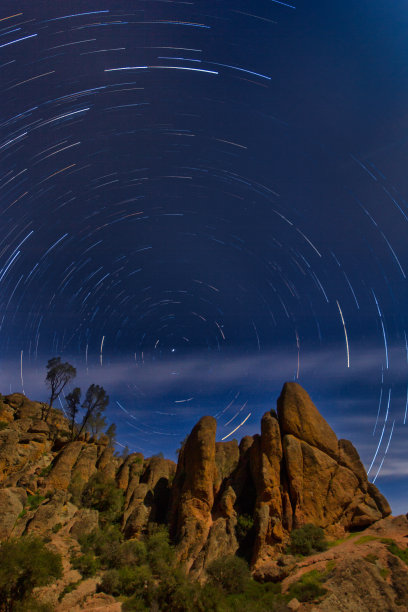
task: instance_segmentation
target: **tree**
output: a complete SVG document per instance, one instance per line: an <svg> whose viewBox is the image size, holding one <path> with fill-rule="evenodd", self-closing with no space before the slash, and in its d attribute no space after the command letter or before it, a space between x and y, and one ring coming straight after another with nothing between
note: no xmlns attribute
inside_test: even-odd
<svg viewBox="0 0 408 612"><path fill-rule="evenodd" d="M54 401L56 400L67 384L69 382L76 376L76 369L70 364L68 362L62 363L60 357L54 357L48 361L47 366L46 384L50 390L49 406L45 416L45 421L47 421L48 417Z"/></svg>
<svg viewBox="0 0 408 612"><path fill-rule="evenodd" d="M109 399L104 388L98 385L92 384L88 389L86 393L85 399L81 407L86 411L79 431L77 437L79 437L84 429L85 429L89 421L92 427L92 419L95 424L97 419L102 419L102 413L106 408L109 402Z"/></svg>
<svg viewBox="0 0 408 612"><path fill-rule="evenodd" d="M74 432L76 420L76 417L79 411L79 406L81 394L81 389L77 387L69 394L65 397L67 405L67 412L70 423L71 440L74 438Z"/></svg>
<svg viewBox="0 0 408 612"><path fill-rule="evenodd" d="M106 433L106 435L109 439L109 446L113 448L116 440L116 424L112 423L108 428L105 433Z"/></svg>
<svg viewBox="0 0 408 612"><path fill-rule="evenodd" d="M91 432L95 436L101 433L107 425L105 416L99 411L98 412L91 414L89 418L85 427L86 431Z"/></svg>
<svg viewBox="0 0 408 612"><path fill-rule="evenodd" d="M23 537L17 540L10 540L2 543L0 549L0 611L5 612L11 612L16 609L22 609L18 604L26 604L25 609L35 610L35 604L30 605L30 598L34 588L46 585L62 577L62 563L60 554L51 552L38 537Z"/></svg>

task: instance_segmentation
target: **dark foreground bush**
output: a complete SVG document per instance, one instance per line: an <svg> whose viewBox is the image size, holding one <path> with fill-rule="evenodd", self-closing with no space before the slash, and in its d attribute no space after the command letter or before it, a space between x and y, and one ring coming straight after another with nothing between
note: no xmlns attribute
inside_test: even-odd
<svg viewBox="0 0 408 612"><path fill-rule="evenodd" d="M326 550L328 546L323 529L312 524L307 524L302 527L293 530L290 535L290 544L287 549L287 552L294 554L309 555L315 552L318 552Z"/></svg>
<svg viewBox="0 0 408 612"><path fill-rule="evenodd" d="M250 577L248 566L246 562L242 558L232 555L223 557L214 561L208 566L207 571L210 584L220 588L226 593L238 593L243 592Z"/></svg>
<svg viewBox="0 0 408 612"><path fill-rule="evenodd" d="M0 612L11 612L15 610L37 610L42 608L31 596L34 588L47 585L62 576L62 565L61 556L48 550L44 544L39 538L31 537L24 537L17 540L3 542L0 547Z"/></svg>

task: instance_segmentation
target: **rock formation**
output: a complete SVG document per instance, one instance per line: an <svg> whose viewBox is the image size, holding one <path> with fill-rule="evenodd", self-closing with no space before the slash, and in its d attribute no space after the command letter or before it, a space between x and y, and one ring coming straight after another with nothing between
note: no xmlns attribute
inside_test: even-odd
<svg viewBox="0 0 408 612"><path fill-rule="evenodd" d="M61 526L67 526L69 536L75 538L98 525L98 511L77 507L83 487L98 472L115 481L124 494L124 506L120 525L126 538L138 537L146 532L151 522L168 524L179 560L193 576L203 576L207 565L220 556L238 553L246 557L257 576L272 575L276 568L276 560L286 547L292 529L310 523L322 527L329 536L341 537L347 532L368 527L391 513L388 503L375 486L368 482L366 473L356 450L348 440L339 440L315 407L306 391L297 383L285 383L277 403L277 412L272 409L262 416L260 434L245 437L238 446L236 441L216 442L216 420L209 416L202 417L183 444L177 464L161 457L146 459L138 452L123 459L114 454L105 435L95 439L86 434L76 441L70 441L68 422L58 410L51 410L47 424L42 418L45 405L29 400L19 393L0 398L0 539L30 533L51 534ZM27 506L27 496L41 495L38 507Z"/></svg>

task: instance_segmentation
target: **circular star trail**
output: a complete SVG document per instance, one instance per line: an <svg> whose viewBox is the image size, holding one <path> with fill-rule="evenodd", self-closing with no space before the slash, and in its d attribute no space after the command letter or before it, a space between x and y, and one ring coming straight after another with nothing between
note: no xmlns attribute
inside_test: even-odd
<svg viewBox="0 0 408 612"><path fill-rule="evenodd" d="M44 377L46 360L58 354L76 366L80 386L102 384L110 396L108 420L118 423L118 443L150 455L161 451L170 456L200 416L210 413L218 418L218 441L257 432L261 415L273 407L284 380L296 380L305 387L338 434L354 441L373 481L377 480L397 511L407 494L406 446L408 350L407 294L408 250L406 102L408 80L405 67L407 11L400 1L391 8L381 1L357 7L350 2L332 4L267 1L245 2L103 2L94 0L54 5L21 1L2 4L0 19L0 69L2 89L0 137L0 379L2 392L23 391L34 399L46 399Z"/></svg>

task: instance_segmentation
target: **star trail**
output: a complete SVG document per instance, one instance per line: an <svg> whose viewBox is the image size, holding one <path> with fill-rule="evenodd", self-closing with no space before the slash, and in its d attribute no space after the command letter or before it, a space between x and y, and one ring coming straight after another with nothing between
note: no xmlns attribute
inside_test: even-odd
<svg viewBox="0 0 408 612"><path fill-rule="evenodd" d="M407 430L408 230L407 135L406 108L408 81L406 70L408 12L403 2L359 4L266 0L209 2L77 0L57 3L3 2L0 8L0 80L2 89L0 127L0 392L24 392L33 399L46 400L45 363L58 354L78 368L77 385L102 384L110 396L107 421L118 423L118 445L150 455L160 452L171 457L196 421L206 413L217 417L219 441L258 432L261 415L274 406L284 380L295 380L304 386L339 436L353 440L370 474L390 500L394 513L403 512L408 493Z"/></svg>

